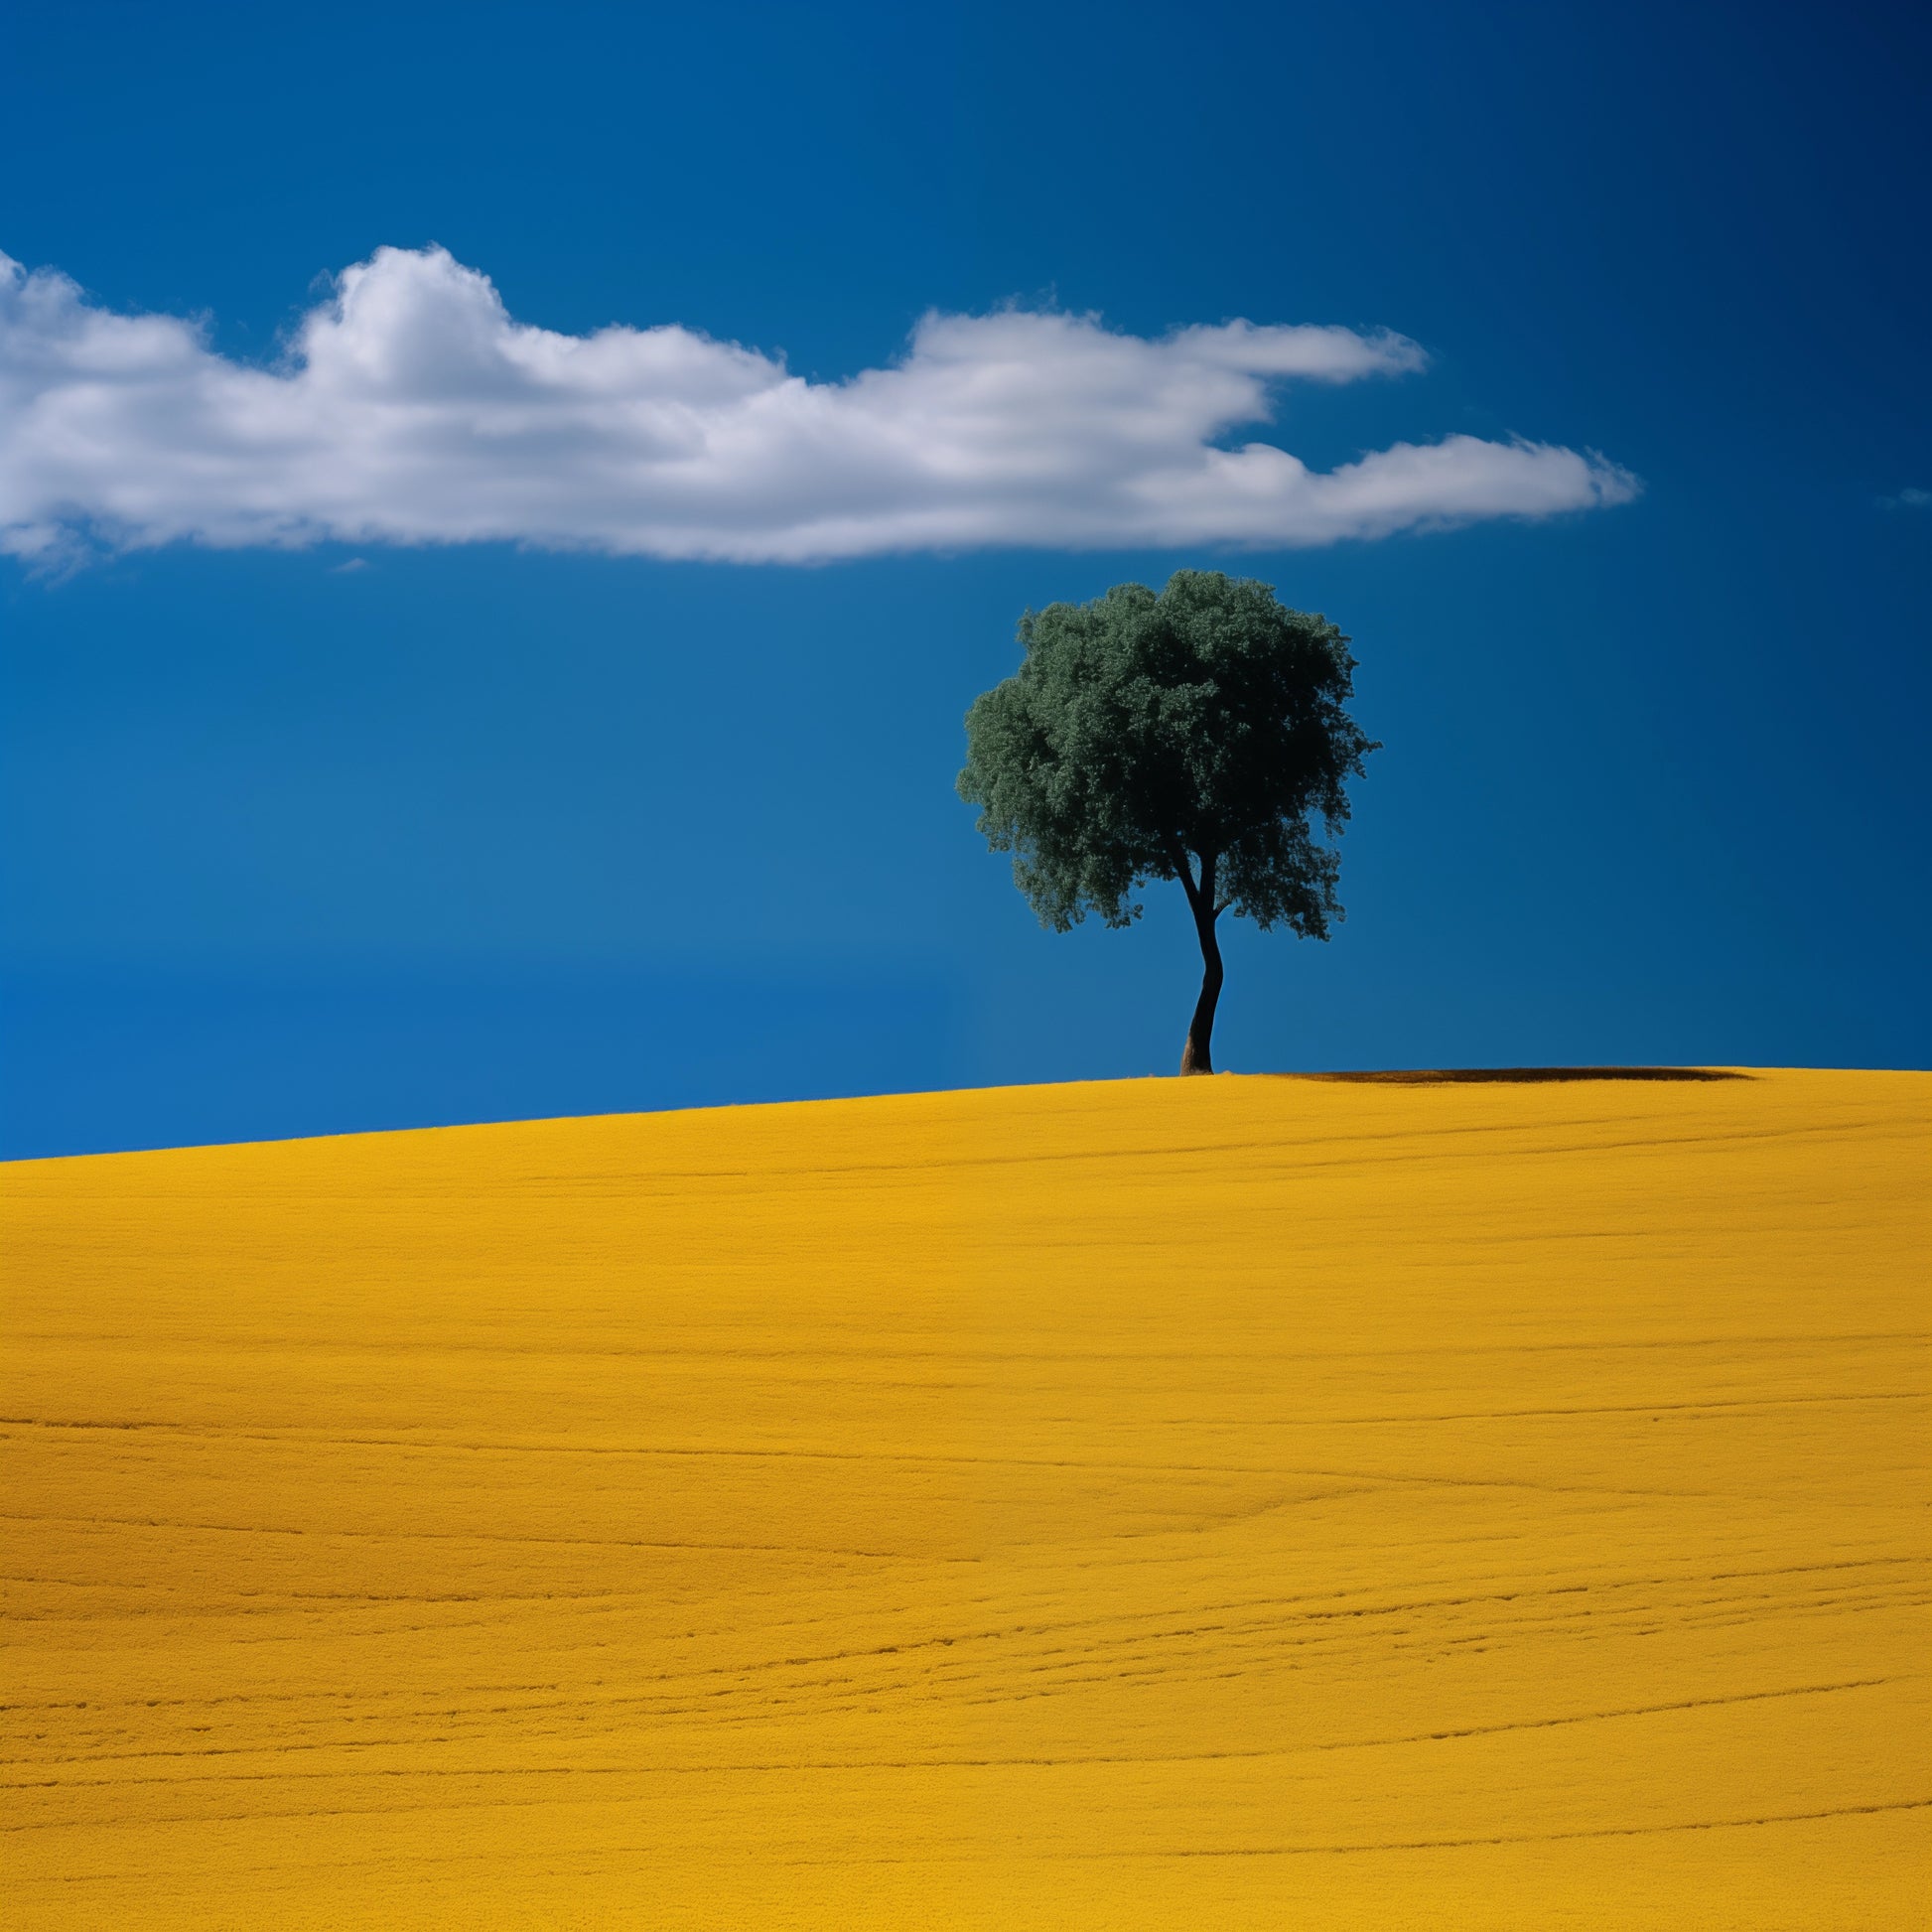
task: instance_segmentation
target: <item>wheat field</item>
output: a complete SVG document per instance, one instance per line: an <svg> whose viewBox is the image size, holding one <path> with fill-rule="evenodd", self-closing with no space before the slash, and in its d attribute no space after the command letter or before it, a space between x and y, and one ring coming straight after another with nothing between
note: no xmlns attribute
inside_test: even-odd
<svg viewBox="0 0 1932 1932"><path fill-rule="evenodd" d="M1932 1076L1766 1071L1705 1080L1372 1082L1218 1076L600 1118L19 1164L3 1169L6 1713L0 1922L19 1928L627 1928L1892 1927L1923 1923L1932 1890L1932 1536L1927 1535Z"/></svg>

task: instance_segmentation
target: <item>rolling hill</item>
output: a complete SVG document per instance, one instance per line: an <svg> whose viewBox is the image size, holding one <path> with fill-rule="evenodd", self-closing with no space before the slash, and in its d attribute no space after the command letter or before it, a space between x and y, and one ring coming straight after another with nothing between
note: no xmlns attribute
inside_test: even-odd
<svg viewBox="0 0 1932 1932"><path fill-rule="evenodd" d="M573 1120L17 1164L0 1171L8 1647L0 1923L19 1928L838 1927L1888 1927L1917 1922L1932 1887L1932 1534L1927 1533L1932 1075L1778 1071L1695 1078L1231 1078L1142 1081Z"/></svg>

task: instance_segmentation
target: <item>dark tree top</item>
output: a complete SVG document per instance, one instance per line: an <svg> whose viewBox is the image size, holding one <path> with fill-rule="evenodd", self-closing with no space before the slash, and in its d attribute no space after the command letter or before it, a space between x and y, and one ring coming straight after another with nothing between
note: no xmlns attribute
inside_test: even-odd
<svg viewBox="0 0 1932 1932"><path fill-rule="evenodd" d="M1267 585L1214 572L1179 571L1159 595L1139 584L1122 585L1087 605L1056 604L1023 617L1018 633L1027 655L1019 671L977 700L967 715L968 759L957 783L994 850L1013 851L1016 881L1045 924L1063 931L1092 911L1114 927L1140 916L1135 894L1146 879L1180 880L1198 924L1224 910L1319 939L1342 914L1335 893L1340 861L1328 840L1349 818L1345 780L1362 772L1365 754L1376 749L1346 713L1354 665L1346 637L1324 619L1284 608Z"/></svg>

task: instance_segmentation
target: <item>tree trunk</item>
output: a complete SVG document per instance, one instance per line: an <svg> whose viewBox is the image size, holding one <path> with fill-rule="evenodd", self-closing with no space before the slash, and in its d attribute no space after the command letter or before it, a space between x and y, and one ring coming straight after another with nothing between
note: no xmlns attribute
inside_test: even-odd
<svg viewBox="0 0 1932 1932"><path fill-rule="evenodd" d="M1211 1035L1224 973L1215 927L1217 913L1214 904L1214 868L1211 860L1203 864L1200 891L1189 890L1189 898L1203 959L1203 980L1183 1050L1179 1071L1183 1075L1212 1073Z"/></svg>

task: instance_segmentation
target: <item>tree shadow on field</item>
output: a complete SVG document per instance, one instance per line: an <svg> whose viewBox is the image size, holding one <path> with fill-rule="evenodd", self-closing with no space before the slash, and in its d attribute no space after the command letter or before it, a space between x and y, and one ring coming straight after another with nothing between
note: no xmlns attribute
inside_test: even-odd
<svg viewBox="0 0 1932 1932"><path fill-rule="evenodd" d="M1534 1083L1590 1081L1677 1081L1698 1082L1750 1079L1753 1075L1733 1069L1664 1066L1571 1066L1313 1072L1271 1076L1347 1083L1419 1086L1446 1084Z"/></svg>

